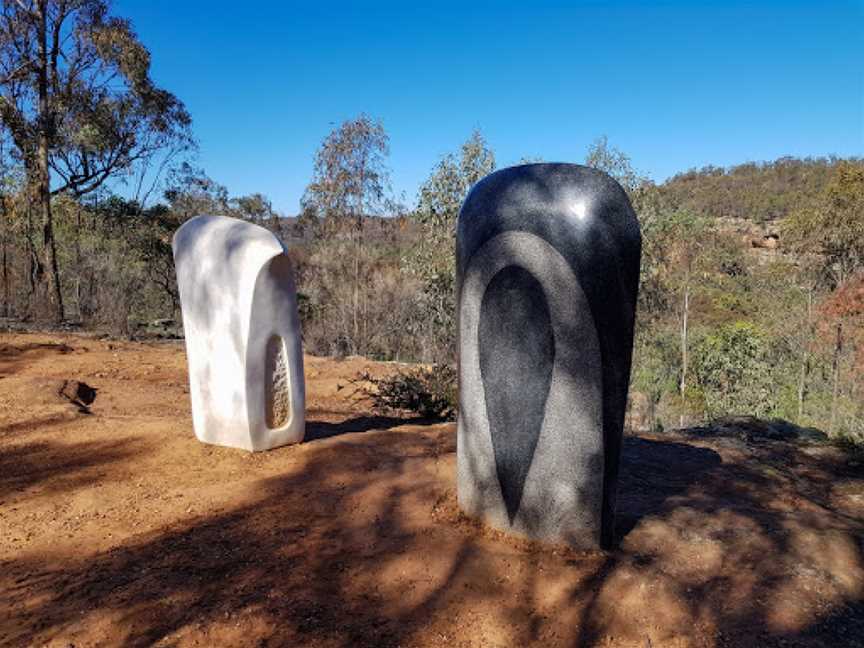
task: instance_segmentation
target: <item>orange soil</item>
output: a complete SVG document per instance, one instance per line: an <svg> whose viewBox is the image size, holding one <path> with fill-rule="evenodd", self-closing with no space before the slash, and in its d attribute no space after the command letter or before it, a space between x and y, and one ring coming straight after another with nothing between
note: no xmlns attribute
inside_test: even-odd
<svg viewBox="0 0 864 648"><path fill-rule="evenodd" d="M0 645L327 646L864 646L864 478L860 465L833 447L767 442L755 445L675 434L627 438L619 507L620 548L610 552L583 553L509 538L461 517L454 501L455 434L453 424L430 425L373 415L349 382L359 371L388 372L394 366L353 358L342 361L307 357L308 442L258 454L200 444L192 433L182 345L106 342L68 335L0 334ZM56 395L62 379L80 380L100 389L89 416Z"/></svg>

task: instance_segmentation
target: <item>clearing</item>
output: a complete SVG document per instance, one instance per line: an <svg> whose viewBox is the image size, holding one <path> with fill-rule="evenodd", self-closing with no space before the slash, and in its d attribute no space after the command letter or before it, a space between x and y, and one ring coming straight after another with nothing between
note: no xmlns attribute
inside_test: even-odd
<svg viewBox="0 0 864 648"><path fill-rule="evenodd" d="M500 646L864 646L864 470L857 459L830 445L776 440L700 436L692 432L631 436L626 441L618 516L620 547L612 552L585 553L508 538L461 517L454 502L455 426L374 415L349 382L362 370L381 375L395 366L356 358L341 360L306 357L308 441L260 454L200 444L192 430L182 344L118 342L68 334L0 334L0 644L66 646ZM99 389L89 415L58 395L64 380L79 380Z"/></svg>

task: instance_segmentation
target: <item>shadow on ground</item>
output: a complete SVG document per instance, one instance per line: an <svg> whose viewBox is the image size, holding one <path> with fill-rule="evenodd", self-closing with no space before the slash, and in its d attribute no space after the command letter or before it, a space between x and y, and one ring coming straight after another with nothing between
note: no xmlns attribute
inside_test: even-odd
<svg viewBox="0 0 864 648"><path fill-rule="evenodd" d="M679 442L651 440L637 437L625 437L622 452L619 482L619 496L616 519L616 529L619 540L627 535L643 518L664 513L664 504L671 498L683 494L707 472L719 466L722 462L720 455L714 450Z"/></svg>
<svg viewBox="0 0 864 648"><path fill-rule="evenodd" d="M11 344L0 343L0 376L12 374L22 367L34 362L39 359L49 355L70 353L74 350L66 344L56 343L32 343L15 345Z"/></svg>
<svg viewBox="0 0 864 648"><path fill-rule="evenodd" d="M27 558L0 566L0 596L7 610L0 625L0 644L23 645L88 632L118 645L189 644L352 646L596 646L856 646L864 638L861 501L842 494L864 487L864 482L835 451L810 451L782 441L728 448L685 434L628 438L624 450L619 524L620 548L612 552L582 553L506 538L458 515L453 488L455 442L453 425L334 438L337 434L383 428L400 421L371 417L335 424L309 423L320 442L308 447L302 466L258 484L256 499L245 506L132 538L122 546L89 559L70 557Z"/></svg>
<svg viewBox="0 0 864 648"><path fill-rule="evenodd" d="M13 492L17 494L29 492L29 497L60 493L66 497L77 490L104 480L105 472L110 466L141 457L144 451L144 444L130 439L82 442L29 442L4 448L0 456L0 501Z"/></svg>
<svg viewBox="0 0 864 648"><path fill-rule="evenodd" d="M321 420L307 420L304 441L309 442L346 434L387 430L404 425L420 425L433 423L425 419L413 417L393 417L372 415L368 416L351 417L338 422L332 422Z"/></svg>

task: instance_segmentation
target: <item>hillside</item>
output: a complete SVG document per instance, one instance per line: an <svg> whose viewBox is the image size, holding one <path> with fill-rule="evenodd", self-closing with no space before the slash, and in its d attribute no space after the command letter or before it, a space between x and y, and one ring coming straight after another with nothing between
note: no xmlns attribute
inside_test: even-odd
<svg viewBox="0 0 864 648"><path fill-rule="evenodd" d="M864 506L862 465L830 444L796 441L759 425L728 430L704 428L626 438L618 513L619 550L587 553L513 540L460 516L454 495L455 426L375 414L349 384L359 371L387 374L395 365L352 358L340 361L307 356L307 442L258 454L199 444L192 434L182 345L120 342L65 335L2 334L0 346L0 645L100 646L105 637L125 646L263 645L348 646L623 646L634 647L785 646L831 647L864 645ZM99 389L88 414L58 396L58 387L73 378Z"/></svg>
<svg viewBox="0 0 864 648"><path fill-rule="evenodd" d="M803 203L816 197L829 181L838 161L834 158L809 158L803 159L784 157L772 162L758 163L745 163L726 168L710 166L677 174L669 179L660 186L663 193L673 204L700 214L717 218L742 219L760 224L769 223L781 219Z"/></svg>

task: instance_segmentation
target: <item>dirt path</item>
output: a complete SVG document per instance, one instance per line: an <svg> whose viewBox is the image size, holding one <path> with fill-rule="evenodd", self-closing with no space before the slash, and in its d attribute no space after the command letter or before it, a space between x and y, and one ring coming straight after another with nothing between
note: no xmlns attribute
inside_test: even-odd
<svg viewBox="0 0 864 648"><path fill-rule="evenodd" d="M365 368L377 374L392 368L356 358L341 362L307 357L309 442L259 454L202 445L192 435L182 346L109 342L70 336L0 334L0 645L329 646L864 646L864 470L836 448L772 442L753 444L672 434L627 439L619 511L620 549L588 554L512 540L459 516L454 491L455 438L453 425L425 425L375 416L353 399L349 379ZM90 415L55 395L64 379L81 380L100 389Z"/></svg>

